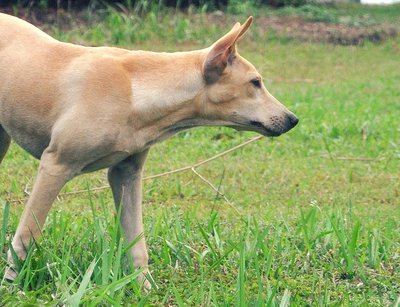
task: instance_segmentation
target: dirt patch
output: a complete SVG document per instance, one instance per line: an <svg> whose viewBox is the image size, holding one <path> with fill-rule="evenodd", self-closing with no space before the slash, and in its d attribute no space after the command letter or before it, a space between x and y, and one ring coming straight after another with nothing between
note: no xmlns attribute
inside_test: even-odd
<svg viewBox="0 0 400 307"><path fill-rule="evenodd" d="M297 39L301 41L318 42L323 42L332 44L349 45L360 45L367 41L378 43L397 36L400 30L398 26L387 24L379 24L367 26L349 26L344 24L336 23L318 22L308 21L299 17L272 16L266 17L257 16L256 21L258 26L262 32L274 31L277 36ZM233 24L234 20L221 12L214 12L208 16L209 22L224 24L229 23Z"/></svg>
<svg viewBox="0 0 400 307"><path fill-rule="evenodd" d="M390 38L395 37L398 33L398 29L393 26L384 24L365 27L354 27L341 24L335 24L319 22L311 22L303 20L299 18L271 17L273 18L264 18L258 21L264 28L273 30L279 35L298 39L303 41L322 42L344 45L360 45L367 41L376 43L384 41Z"/></svg>

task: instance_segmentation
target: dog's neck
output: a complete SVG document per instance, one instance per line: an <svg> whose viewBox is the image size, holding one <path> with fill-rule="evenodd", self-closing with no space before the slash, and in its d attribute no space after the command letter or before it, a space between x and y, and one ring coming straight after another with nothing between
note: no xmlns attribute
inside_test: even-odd
<svg viewBox="0 0 400 307"><path fill-rule="evenodd" d="M198 51L171 53L156 53L140 51L133 52L126 64L131 74L132 94L131 102L134 115L134 123L137 128L144 133L144 137L149 138L151 144L163 140L184 129L203 125L207 125L207 120L200 116L203 97L202 93L205 86L205 82L202 72L202 65L205 55L204 49Z"/></svg>

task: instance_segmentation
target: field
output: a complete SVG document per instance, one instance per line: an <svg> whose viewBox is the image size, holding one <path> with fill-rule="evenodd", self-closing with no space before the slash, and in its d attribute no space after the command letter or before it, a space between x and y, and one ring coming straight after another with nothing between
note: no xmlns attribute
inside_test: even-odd
<svg viewBox="0 0 400 307"><path fill-rule="evenodd" d="M278 138L263 138L197 168L198 172L217 187L229 199L229 203L212 189L193 172L188 171L144 181L144 216L151 271L156 287L148 294L142 293L134 279L137 273L129 265L110 190L91 190L107 184L105 170L74 179L63 189L64 193L84 190L80 193L61 196L52 208L38 248L30 251L26 262L20 264L20 274L14 285L0 279L0 305L83 305L232 306L399 306L400 300L400 38L396 38L377 44L367 42L359 46L346 46L303 42L258 29L256 19L250 34L239 45L239 52L253 63L264 77L265 84L271 93L298 115L300 123L294 130ZM142 28L149 38L137 37L133 40L130 28L134 20L112 13L105 22L113 31L100 29L103 24L89 30L82 26L68 30L48 28L57 38L79 43L120 45L126 48L162 51L188 50L207 46L231 26L229 22L221 28L204 23L201 18L171 17L171 24L151 13ZM206 159L256 136L253 132L240 133L226 128L200 128L184 132L154 147L145 168L145 176L162 173ZM26 192L32 187L38 162L14 144L0 167L0 278L4 272L6 252L23 208ZM245 15L228 17L244 22ZM378 6L376 18L384 15Z"/></svg>

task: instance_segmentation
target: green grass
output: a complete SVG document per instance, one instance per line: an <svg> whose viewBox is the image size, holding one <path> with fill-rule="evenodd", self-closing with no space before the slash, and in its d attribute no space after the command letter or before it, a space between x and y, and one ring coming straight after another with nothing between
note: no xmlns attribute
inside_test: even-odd
<svg viewBox="0 0 400 307"><path fill-rule="evenodd" d="M240 52L256 66L264 77L267 88L300 117L300 125L288 134L275 139L264 139L198 168L199 172L221 189L240 211L240 216L222 199L193 173L187 172L147 181L144 185L144 219L152 274L159 289L143 295L134 280L137 273L131 268L109 190L66 197L56 202L50 214L38 248L29 253L28 260L20 264L20 275L13 285L0 280L0 305L130 305L300 306L304 305L335 306L393 306L400 296L400 107L399 38L379 45L367 44L355 47L301 43L259 35L254 27L253 33L239 45ZM199 48L218 37L220 30L206 23L180 20L184 35L179 34L179 23L172 26L152 24L149 20L139 27L148 28L149 38L129 40L131 28L136 22L115 19L113 31L99 27L85 32L83 28L67 32L55 31L57 36L71 41L92 44L116 44L134 49L175 50ZM184 166L211 156L253 137L254 133L240 133L224 128L200 128L182 133L152 148L145 172L147 176ZM24 204L10 201L24 196L25 188L31 189L38 163L14 144L1 166L0 197L0 277L5 267L6 253ZM74 179L64 188L64 192L106 185L105 170ZM104 32L102 37L91 36L90 31ZM154 34L152 29L157 26L163 34ZM214 29L208 35L205 29Z"/></svg>

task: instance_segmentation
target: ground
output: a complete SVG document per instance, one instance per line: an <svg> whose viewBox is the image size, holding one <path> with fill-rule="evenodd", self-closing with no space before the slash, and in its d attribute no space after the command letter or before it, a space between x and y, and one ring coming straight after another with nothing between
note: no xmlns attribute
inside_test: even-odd
<svg viewBox="0 0 400 307"><path fill-rule="evenodd" d="M76 178L65 187L63 194L85 189L85 192L61 197L53 207L38 247L20 267L21 275L14 285L0 281L0 300L3 305L29 304L106 305L148 304L153 305L204 305L275 306L334 305L387 306L398 302L400 290L400 174L400 109L399 38L390 38L378 44L363 41L363 45L347 46L305 42L277 35L271 36L256 19L248 37L239 44L239 51L256 66L264 77L266 87L301 119L297 128L278 138L264 138L198 168L198 172L218 187L230 201L230 205L191 171L148 180L144 184L144 211L146 235L150 253L150 268L158 289L146 294L141 293L134 281L135 272L129 267L109 189L91 190L106 185L105 171ZM60 39L89 44L116 44L134 49L173 50L201 48L222 34L221 29L189 16L169 20L159 19L155 24L149 16L140 33L149 33L150 39L144 40L124 25L135 25L131 19L121 20L111 14L99 28L50 29ZM240 133L224 128L201 128L182 133L152 148L145 171L146 176L161 173L200 161L257 136L252 133ZM2 227L0 231L0 277L5 264L5 254L25 201L24 191L31 189L38 163L13 144L1 167L0 196ZM244 16L227 16L222 27L226 30L234 19L245 20ZM163 26L166 38L153 33Z"/></svg>

